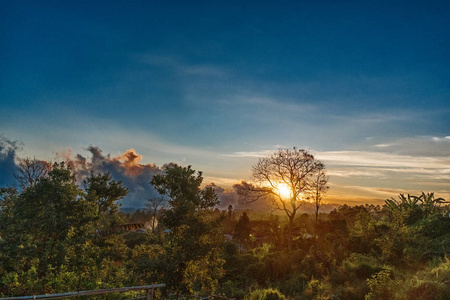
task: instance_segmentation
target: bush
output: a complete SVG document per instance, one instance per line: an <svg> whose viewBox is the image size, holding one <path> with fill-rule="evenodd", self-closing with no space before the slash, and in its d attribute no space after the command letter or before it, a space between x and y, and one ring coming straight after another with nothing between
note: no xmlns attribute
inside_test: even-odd
<svg viewBox="0 0 450 300"><path fill-rule="evenodd" d="M218 286L217 292L220 294L223 294L230 298L241 299L243 299L247 291L248 290L239 285L229 280Z"/></svg>
<svg viewBox="0 0 450 300"><path fill-rule="evenodd" d="M443 262L431 270L430 274L432 279L437 280L441 282L450 282L450 258L447 257Z"/></svg>
<svg viewBox="0 0 450 300"><path fill-rule="evenodd" d="M389 299L393 299L392 295L396 289L396 282L391 279L391 274L392 276L393 271L391 267L385 267L379 272L375 274L369 279L367 279L367 285L369 286L370 292L365 296L365 300Z"/></svg>
<svg viewBox="0 0 450 300"><path fill-rule="evenodd" d="M307 299L330 299L331 297L331 285L327 282L326 281L322 281L312 278L308 283L307 287L305 291L305 295Z"/></svg>
<svg viewBox="0 0 450 300"><path fill-rule="evenodd" d="M345 271L359 279L363 279L370 278L374 274L382 270L383 266L379 261L379 260L374 257L357 253L352 253L348 259L343 262L342 266ZM346 279L349 280L349 278Z"/></svg>
<svg viewBox="0 0 450 300"><path fill-rule="evenodd" d="M245 299L250 300L282 300L286 299L285 296L281 294L278 290L274 289L259 289L254 291Z"/></svg>
<svg viewBox="0 0 450 300"><path fill-rule="evenodd" d="M299 299L303 293L306 287L307 283L307 277L303 274L301 273L293 275L291 278L283 282L278 284L277 287L283 294L290 297L294 299Z"/></svg>
<svg viewBox="0 0 450 300"><path fill-rule="evenodd" d="M412 287L407 291L407 295L406 299L410 300L414 300L418 299L425 300L449 299L446 289L445 285L442 283L434 281L430 281L419 281Z"/></svg>

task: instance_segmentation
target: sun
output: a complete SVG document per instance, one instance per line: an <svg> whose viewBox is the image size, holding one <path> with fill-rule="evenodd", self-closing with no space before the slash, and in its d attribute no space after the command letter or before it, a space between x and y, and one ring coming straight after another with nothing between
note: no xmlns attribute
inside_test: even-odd
<svg viewBox="0 0 450 300"><path fill-rule="evenodd" d="M276 188L278 190L278 194L284 199L290 199L292 196L292 192L290 188L287 184L283 183L281 183L277 185Z"/></svg>

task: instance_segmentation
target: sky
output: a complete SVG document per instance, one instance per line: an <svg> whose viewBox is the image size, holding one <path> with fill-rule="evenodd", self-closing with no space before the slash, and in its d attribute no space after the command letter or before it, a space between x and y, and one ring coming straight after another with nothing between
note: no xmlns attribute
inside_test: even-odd
<svg viewBox="0 0 450 300"><path fill-rule="evenodd" d="M206 182L213 182L227 189L235 182L251 179L251 167L258 159L284 147L307 149L327 166L330 189L325 200L334 203L360 204L367 202L382 204L385 199L404 193L435 192L438 196L450 199L450 3L446 1L98 1L19 1L0 1L0 135L5 139L18 142L17 157L32 157L52 161L64 158L76 161L82 158L93 167L120 164L124 175L130 166L138 166L151 174L166 163L175 162L202 171ZM0 173L12 172L4 146L0 151ZM139 200L129 200L129 206L138 206ZM133 191L143 197L146 193Z"/></svg>

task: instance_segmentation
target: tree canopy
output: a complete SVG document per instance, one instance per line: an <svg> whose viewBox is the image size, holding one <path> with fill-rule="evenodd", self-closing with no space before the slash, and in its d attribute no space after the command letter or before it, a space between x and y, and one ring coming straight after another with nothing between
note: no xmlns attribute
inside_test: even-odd
<svg viewBox="0 0 450 300"><path fill-rule="evenodd" d="M291 248L292 240L292 228L298 209L309 199L321 200L321 196L325 189L328 178L325 174L325 166L311 154L308 151L301 149L294 148L290 149L281 149L266 157L259 158L258 162L252 166L252 182L243 181L233 187L240 194L244 201L253 202L263 198L270 198L275 209L284 211L289 219L290 224L289 233L289 248Z"/></svg>
<svg viewBox="0 0 450 300"><path fill-rule="evenodd" d="M201 172L197 172L190 167L184 167L173 164L165 165L164 174L154 175L151 183L161 195L168 196L169 208L164 211L160 222L170 231L166 236L165 251L161 259L160 269L164 274L164 281L169 289L177 293L188 295L196 291L214 291L217 285L217 280L221 277L223 260L219 258L222 241L222 235L220 231L220 219L215 218L211 210L218 202L218 198L212 187L200 188L203 180Z"/></svg>

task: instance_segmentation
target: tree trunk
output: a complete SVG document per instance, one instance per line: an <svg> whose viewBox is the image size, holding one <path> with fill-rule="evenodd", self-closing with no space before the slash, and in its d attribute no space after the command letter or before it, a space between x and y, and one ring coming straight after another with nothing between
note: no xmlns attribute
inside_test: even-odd
<svg viewBox="0 0 450 300"><path fill-rule="evenodd" d="M288 240L288 250L291 251L292 249L293 238L293 234L294 218L296 216L291 216L289 217Z"/></svg>
<svg viewBox="0 0 450 300"><path fill-rule="evenodd" d="M155 225L156 213L153 214L152 227L152 233L156 232L155 231Z"/></svg>

